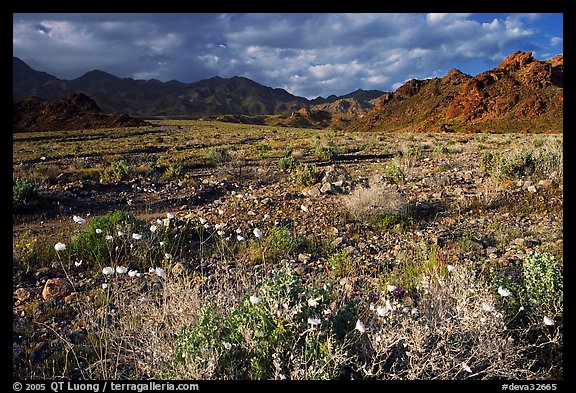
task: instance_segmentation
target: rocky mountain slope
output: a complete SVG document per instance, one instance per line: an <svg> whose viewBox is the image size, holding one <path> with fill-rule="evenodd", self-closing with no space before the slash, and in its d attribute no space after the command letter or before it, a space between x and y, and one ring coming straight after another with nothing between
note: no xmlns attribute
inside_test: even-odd
<svg viewBox="0 0 576 393"><path fill-rule="evenodd" d="M517 51L506 58L495 69L484 72L474 77L465 74L455 69L450 70L444 77L424 80L411 80L384 99L364 117L350 125L349 130L421 131L426 132L432 131L505 132L562 132L563 120L563 56L559 55L544 61L536 60L531 53Z"/></svg>
<svg viewBox="0 0 576 393"><path fill-rule="evenodd" d="M28 131L44 131L88 129L122 127L132 127L150 125L145 121L133 118L125 114L104 114L92 98L80 93L56 102L50 102L36 97L18 101L13 104L13 132Z"/></svg>

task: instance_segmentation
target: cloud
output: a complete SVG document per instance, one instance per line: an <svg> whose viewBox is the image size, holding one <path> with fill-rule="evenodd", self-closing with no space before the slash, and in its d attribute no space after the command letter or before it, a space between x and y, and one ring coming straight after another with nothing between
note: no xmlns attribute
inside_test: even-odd
<svg viewBox="0 0 576 393"><path fill-rule="evenodd" d="M151 14L15 14L13 20L13 53L35 68L65 79L75 78L90 70L101 69L122 77L146 78L151 77L164 81L175 79L185 82L191 82L217 75L224 77L245 76L267 86L284 88L294 94L311 98L333 94L345 94L358 88L392 91L407 80L442 74L455 67L469 74L475 74L494 67L506 56L515 50L531 50L549 54L562 44L561 32L546 33L539 23L548 18L537 14L479 14L438 13L422 14L361 13L201 14Z"/></svg>

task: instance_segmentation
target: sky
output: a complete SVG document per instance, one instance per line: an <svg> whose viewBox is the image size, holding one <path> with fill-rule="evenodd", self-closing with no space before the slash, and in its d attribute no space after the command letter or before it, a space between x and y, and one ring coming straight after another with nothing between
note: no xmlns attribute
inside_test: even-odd
<svg viewBox="0 0 576 393"><path fill-rule="evenodd" d="M496 67L502 60L515 51L533 52L535 59L544 60L563 53L563 13L517 13L509 14L487 13L302 13L76 13L13 13L13 54L33 68L66 80L78 78L89 71L98 69L123 78L167 81L174 80L189 83L215 76L226 78L240 75L272 88L282 88L295 95L312 99L320 96L343 95L359 89L392 92L408 80L442 77L453 67L473 76Z"/></svg>

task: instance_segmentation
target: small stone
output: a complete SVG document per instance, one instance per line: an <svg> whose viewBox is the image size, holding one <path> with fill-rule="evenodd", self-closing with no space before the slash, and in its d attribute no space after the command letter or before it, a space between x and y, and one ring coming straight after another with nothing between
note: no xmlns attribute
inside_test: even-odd
<svg viewBox="0 0 576 393"><path fill-rule="evenodd" d="M319 185L315 185L306 190L305 191L303 194L308 196L317 197L321 195L322 193L321 189L317 186Z"/></svg>
<svg viewBox="0 0 576 393"><path fill-rule="evenodd" d="M327 183L323 183L320 189L321 193L326 194L331 194L336 193L336 190L333 184L329 182L325 182Z"/></svg>
<svg viewBox="0 0 576 393"><path fill-rule="evenodd" d="M532 185L531 184L528 188L527 186L527 191L532 193L536 193L537 191L537 190L536 186Z"/></svg>
<svg viewBox="0 0 576 393"><path fill-rule="evenodd" d="M344 241L344 237L342 236L340 237L338 237L331 242L331 244L330 244L332 248L336 248L340 246L343 242Z"/></svg>
<svg viewBox="0 0 576 393"><path fill-rule="evenodd" d="M29 298L30 298L31 294L31 292L27 289L23 288L19 288L13 293L13 297L21 302L23 302Z"/></svg>
<svg viewBox="0 0 576 393"><path fill-rule="evenodd" d="M42 297L46 300L55 297L64 297L70 294L73 290L72 286L66 279L60 278L52 278L47 280L42 293Z"/></svg>
<svg viewBox="0 0 576 393"><path fill-rule="evenodd" d="M71 293L71 294L64 297L64 301L67 303L70 303L75 302L79 300L79 294L76 292Z"/></svg>
<svg viewBox="0 0 576 393"><path fill-rule="evenodd" d="M310 254L300 253L298 256L298 261L302 262L306 262L310 260L311 256Z"/></svg>

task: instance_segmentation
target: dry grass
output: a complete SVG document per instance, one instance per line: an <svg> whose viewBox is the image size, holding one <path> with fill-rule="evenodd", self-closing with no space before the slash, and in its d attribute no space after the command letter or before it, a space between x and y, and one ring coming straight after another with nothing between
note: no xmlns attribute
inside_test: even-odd
<svg viewBox="0 0 576 393"><path fill-rule="evenodd" d="M366 187L358 187L349 194L342 197L342 202L344 206L354 219L360 221L366 221L378 215L406 216L408 212L408 205L404 198L394 186L379 182Z"/></svg>

